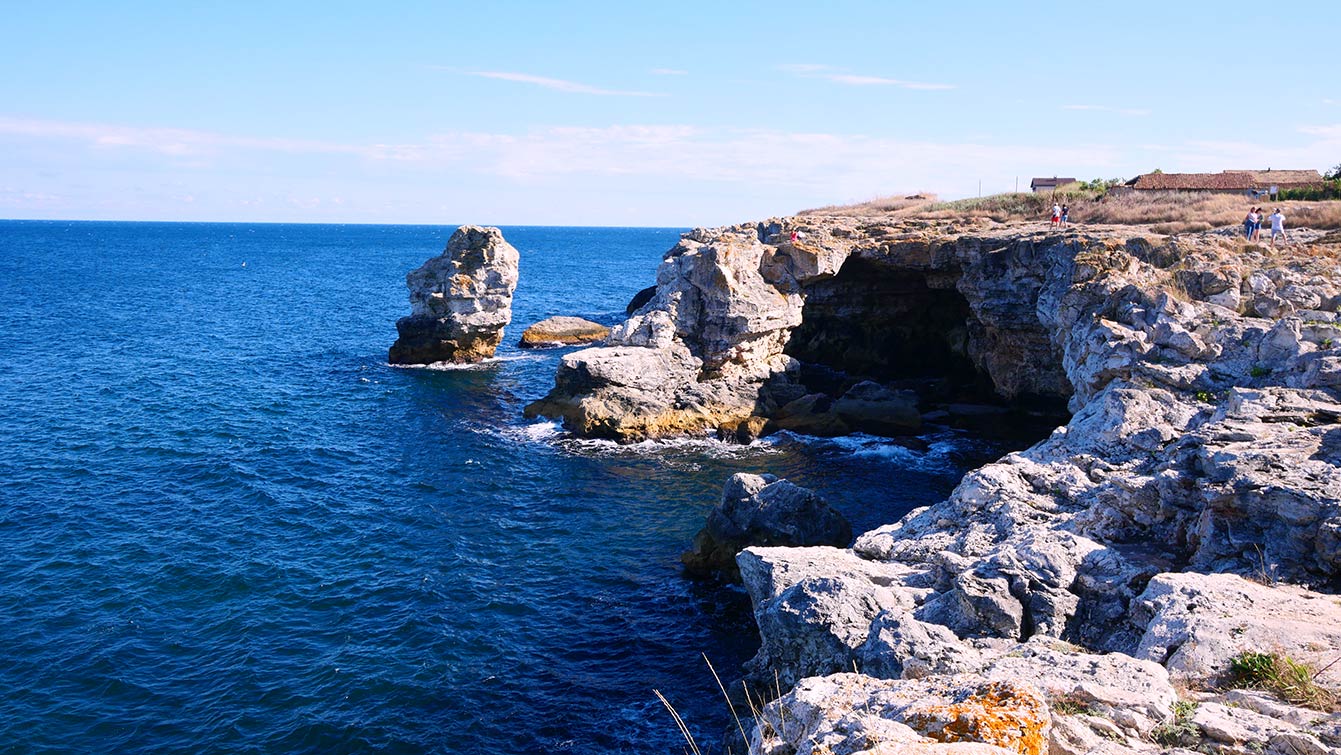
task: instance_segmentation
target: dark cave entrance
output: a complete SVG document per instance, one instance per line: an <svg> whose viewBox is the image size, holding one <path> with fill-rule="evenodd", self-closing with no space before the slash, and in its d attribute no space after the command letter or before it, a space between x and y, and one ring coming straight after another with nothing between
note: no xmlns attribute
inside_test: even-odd
<svg viewBox="0 0 1341 755"><path fill-rule="evenodd" d="M1069 419L1064 395L1042 395L1026 392L1003 395L982 363L1001 358L997 355L983 356L999 339L977 320L968 302L955 286L959 271L937 271L929 274L853 255L835 276L807 286L801 324L795 328L784 352L801 362L800 386L808 394L821 394L835 399L861 381L874 381L893 390L913 390L926 421L978 430L989 434L1030 435L1035 440ZM1051 364L1039 364L1036 369L1060 371L1060 358L1047 357ZM1016 332L1011 337L1028 342L1035 336ZM1037 337L1047 341L1041 325Z"/></svg>

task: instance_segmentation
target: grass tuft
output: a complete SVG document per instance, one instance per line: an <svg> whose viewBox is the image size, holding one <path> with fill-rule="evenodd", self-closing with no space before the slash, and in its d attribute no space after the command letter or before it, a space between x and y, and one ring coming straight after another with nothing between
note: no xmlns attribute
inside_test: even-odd
<svg viewBox="0 0 1341 755"><path fill-rule="evenodd" d="M1150 733L1156 743L1166 747L1192 747L1200 741L1201 735L1200 730L1192 720L1199 704L1195 701L1179 700L1172 705L1172 715L1170 719L1161 724Z"/></svg>
<svg viewBox="0 0 1341 755"><path fill-rule="evenodd" d="M1284 654L1272 652L1245 651L1231 659L1227 680L1228 686L1237 688L1260 689L1272 692L1286 702L1325 711L1334 710L1337 704L1336 696L1332 691L1317 684L1315 680L1317 675L1311 667Z"/></svg>

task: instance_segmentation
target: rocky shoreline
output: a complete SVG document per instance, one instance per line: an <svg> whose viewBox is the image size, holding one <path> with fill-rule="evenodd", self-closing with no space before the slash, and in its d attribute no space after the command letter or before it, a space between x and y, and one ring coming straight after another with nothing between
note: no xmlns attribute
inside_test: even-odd
<svg viewBox="0 0 1341 755"><path fill-rule="evenodd" d="M1341 684L1341 561L1341 249L1304 230L1293 234L1305 244L1276 252L1220 232L1166 238L1139 227L1094 227L1047 232L1025 224L901 222L814 216L690 232L666 255L653 296L599 346L564 355L551 394L528 407L528 414L557 417L575 434L627 440L710 433L742 441L783 427L804 408L815 422L854 422L939 411L967 390L1009 405L1066 405L1071 418L1040 443L969 473L948 499L857 537L852 547L749 547L736 558L760 628L762 648L751 666L753 688L785 693L762 710L749 737L756 753L1021 752L1082 753L1175 751L1341 753L1341 720L1334 697ZM1308 694L1230 688L1271 685L1239 668L1264 657L1289 672Z"/></svg>

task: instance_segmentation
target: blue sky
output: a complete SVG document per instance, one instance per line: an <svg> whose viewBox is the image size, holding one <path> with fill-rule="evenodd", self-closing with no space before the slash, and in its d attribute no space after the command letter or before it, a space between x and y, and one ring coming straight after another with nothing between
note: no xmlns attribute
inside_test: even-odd
<svg viewBox="0 0 1341 755"><path fill-rule="evenodd" d="M599 225L715 225L790 213L808 207L924 190L956 198L1026 187L1031 176L1128 177L1147 171L1217 171L1229 168L1328 168L1341 162L1341 59L1336 56L1341 4L1334 0L1281 4L1216 2L1033 3L771 2L499 2L233 4L6 2L0 83L0 218Z"/></svg>

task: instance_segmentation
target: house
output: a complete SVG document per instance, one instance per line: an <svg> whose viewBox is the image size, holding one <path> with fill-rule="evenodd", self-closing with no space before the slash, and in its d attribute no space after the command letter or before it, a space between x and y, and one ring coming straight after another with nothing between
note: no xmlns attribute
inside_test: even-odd
<svg viewBox="0 0 1341 755"><path fill-rule="evenodd" d="M1219 173L1154 173L1140 175L1124 184L1125 191L1185 191L1242 194L1250 196L1266 196L1282 189L1306 188L1323 184L1322 176L1315 170L1230 170Z"/></svg>
<svg viewBox="0 0 1341 755"><path fill-rule="evenodd" d="M1068 177L1060 178L1055 176L1050 178L1042 177L1037 177L1033 178L1030 184L1031 190L1036 193L1041 192L1048 192L1055 191L1058 187L1077 182L1076 179Z"/></svg>

